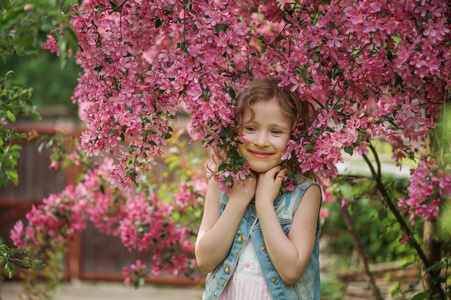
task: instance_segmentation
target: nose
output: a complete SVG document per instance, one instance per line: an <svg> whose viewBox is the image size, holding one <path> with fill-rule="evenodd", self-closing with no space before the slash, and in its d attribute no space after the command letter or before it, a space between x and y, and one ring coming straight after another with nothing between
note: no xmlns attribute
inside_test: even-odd
<svg viewBox="0 0 451 300"><path fill-rule="evenodd" d="M269 145L269 140L268 135L266 132L262 131L260 132L259 132L253 141L254 145L258 146L259 147L265 147Z"/></svg>

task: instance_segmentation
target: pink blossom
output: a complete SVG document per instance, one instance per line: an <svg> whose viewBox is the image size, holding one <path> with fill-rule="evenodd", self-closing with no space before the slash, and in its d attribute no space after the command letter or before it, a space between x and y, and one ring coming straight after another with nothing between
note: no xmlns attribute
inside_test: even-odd
<svg viewBox="0 0 451 300"><path fill-rule="evenodd" d="M24 248L26 245L24 241L24 232L23 223L20 219L14 226L12 230L11 231L10 236L15 246L20 248Z"/></svg>
<svg viewBox="0 0 451 300"><path fill-rule="evenodd" d="M320 219L324 219L328 217L329 215L329 210L325 208L321 208L320 213Z"/></svg>
<svg viewBox="0 0 451 300"><path fill-rule="evenodd" d="M435 156L421 158L430 131L436 126L440 105L451 85L448 42L450 33L448 23L449 7L442 1L423 1L418 5L412 1L338 1L320 4L309 2L295 10L285 1L271 1L259 6L257 12L249 13L256 4L251 1L190 1L190 9L186 11L183 1L159 1L130 1L119 12L111 12L109 2L93 1L74 7L70 22L81 47L75 57L82 71L72 99L79 104L81 117L88 128L81 136L81 148L90 155L115 157L116 161L103 164L102 171L87 173L83 183L47 199L44 204L33 209L28 216L30 225L23 231L32 240L31 232L45 228L50 234L60 237L56 227L70 235L80 231L88 217L99 227L119 235L129 249L149 249L152 239L161 234L168 235L161 247L156 247L150 268L157 273L165 270L161 252L186 240L185 232L177 229L170 216L174 209L187 210L191 203L202 203L202 197L197 189L187 183L180 189L169 206L157 198L133 193L130 187L134 180L154 165L153 158L160 156L171 132L172 123L182 112L191 116L189 131L193 141L200 141L207 153L218 153L231 138L226 134L234 124L235 105L233 97L253 78L282 77L281 85L301 94L299 101L307 101L317 107L317 114L308 130L295 129L282 159L296 159L304 172L312 171L324 179L338 175L336 164L342 161L343 149L358 155L369 154L369 142L376 138L386 140L392 147L392 158L398 166L407 158L421 157L417 168L413 169L409 179L408 194L397 202L413 221L419 218L432 221L440 211L440 205L451 191L450 168ZM223 191L230 191L233 180L244 180L250 172L248 165L244 165L213 176ZM44 48L59 53L56 35L64 31L62 26L50 34ZM174 253L169 256L180 264L190 264L189 260ZM112 185L101 193L102 179ZM166 269L174 273L177 266L169 265ZM59 201L68 209L60 211ZM121 195L113 203L111 195Z"/></svg>

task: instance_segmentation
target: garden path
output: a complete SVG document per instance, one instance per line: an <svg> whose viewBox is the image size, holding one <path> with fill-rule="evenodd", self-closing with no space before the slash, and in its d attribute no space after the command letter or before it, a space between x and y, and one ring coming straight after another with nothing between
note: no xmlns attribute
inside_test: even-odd
<svg viewBox="0 0 451 300"><path fill-rule="evenodd" d="M135 300L200 300L203 290L202 288L193 287L189 287L154 285L147 284L139 289L135 289L131 287L127 287L122 283L104 282L75 281L71 283L64 283L61 290L56 295L54 300L126 300L130 299ZM0 292L0 300L19 300L19 293L23 292L22 282L5 282Z"/></svg>

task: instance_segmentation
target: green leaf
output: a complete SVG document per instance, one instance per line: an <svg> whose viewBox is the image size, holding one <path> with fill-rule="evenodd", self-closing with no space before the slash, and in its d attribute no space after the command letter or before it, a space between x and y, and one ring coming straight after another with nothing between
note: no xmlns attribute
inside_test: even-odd
<svg viewBox="0 0 451 300"><path fill-rule="evenodd" d="M180 218L180 214L176 211L172 213L172 216L171 216L174 221L178 221Z"/></svg>
<svg viewBox="0 0 451 300"><path fill-rule="evenodd" d="M345 146L344 149L344 151L352 156L353 154L353 148L349 146Z"/></svg>
<svg viewBox="0 0 451 300"><path fill-rule="evenodd" d="M117 129L113 129L115 130L111 130L109 133L109 137L108 135L109 139L112 135L114 135L118 133L118 130Z"/></svg>
<svg viewBox="0 0 451 300"><path fill-rule="evenodd" d="M316 63L319 61L319 55L316 53L314 53L312 57L313 62Z"/></svg>
<svg viewBox="0 0 451 300"><path fill-rule="evenodd" d="M307 145L303 147L305 148L304 149L308 151L312 151L316 149L311 145Z"/></svg>
<svg viewBox="0 0 451 300"><path fill-rule="evenodd" d="M402 269L405 270L408 266L413 265L416 263L414 261L410 261L402 265Z"/></svg>
<svg viewBox="0 0 451 300"><path fill-rule="evenodd" d="M215 27L216 32L218 35L221 31L226 32L228 28L228 24L216 24Z"/></svg>
<svg viewBox="0 0 451 300"><path fill-rule="evenodd" d="M166 6L161 9L163 10L169 10L173 8L174 8L175 5L168 5L170 6Z"/></svg>
<svg viewBox="0 0 451 300"><path fill-rule="evenodd" d="M232 99L235 99L236 95L236 94L233 88L230 87L228 91L229 94Z"/></svg>
<svg viewBox="0 0 451 300"><path fill-rule="evenodd" d="M0 0L0 9L9 9L11 4L10 5L11 1L9 0Z"/></svg>
<svg viewBox="0 0 451 300"><path fill-rule="evenodd" d="M32 267L34 267L45 266L45 265L42 260L34 260L32 263Z"/></svg>
<svg viewBox="0 0 451 300"><path fill-rule="evenodd" d="M241 165L247 161L246 158L242 157L239 157L235 159L235 163Z"/></svg>
<svg viewBox="0 0 451 300"><path fill-rule="evenodd" d="M10 279L14 274L15 272L15 267L11 262L7 262L4 269L6 274L7 274Z"/></svg>
<svg viewBox="0 0 451 300"><path fill-rule="evenodd" d="M20 252L24 253L28 253L22 248L10 248L10 250L11 254L20 253Z"/></svg>
<svg viewBox="0 0 451 300"><path fill-rule="evenodd" d="M160 19L158 17L155 21L155 28L159 28L163 23L164 22Z"/></svg>
<svg viewBox="0 0 451 300"><path fill-rule="evenodd" d="M9 71L5 74L5 77L7 81L10 80L11 76L13 75L14 71L11 70Z"/></svg>
<svg viewBox="0 0 451 300"><path fill-rule="evenodd" d="M302 72L300 68L298 67L296 67L295 72L296 74L301 75L302 75Z"/></svg>
<svg viewBox="0 0 451 300"><path fill-rule="evenodd" d="M381 219L381 221L385 219L387 216L387 211L385 209L381 208L378 212L378 217L380 221Z"/></svg>
<svg viewBox="0 0 451 300"><path fill-rule="evenodd" d="M16 117L15 116L11 111L7 110L6 112L7 116L10 121L14 122L16 121Z"/></svg>
<svg viewBox="0 0 451 300"><path fill-rule="evenodd" d="M170 171L175 170L173 169L180 165L180 161L178 160L171 162L168 166L168 170Z"/></svg>
<svg viewBox="0 0 451 300"><path fill-rule="evenodd" d="M218 168L218 172L222 172L223 171L227 168L227 164L226 163L222 163Z"/></svg>
<svg viewBox="0 0 451 300"><path fill-rule="evenodd" d="M41 120L41 117L39 113L35 111L31 111L30 113L33 118L33 119L37 120Z"/></svg>
<svg viewBox="0 0 451 300"><path fill-rule="evenodd" d="M9 180L11 180L16 186L18 183L18 176L17 171L13 169L14 170L9 170L8 173Z"/></svg>
<svg viewBox="0 0 451 300"><path fill-rule="evenodd" d="M26 35L15 37L12 42L14 46L18 48L19 51L22 51L26 49L24 48L32 47L35 42L35 38L34 36L30 34L26 34Z"/></svg>
<svg viewBox="0 0 451 300"><path fill-rule="evenodd" d="M16 86L25 88L26 87L25 84L19 81L11 81L10 84L12 86Z"/></svg>
<svg viewBox="0 0 451 300"><path fill-rule="evenodd" d="M442 267L441 262L438 262L434 264L426 270L426 272L437 271L442 269Z"/></svg>
<svg viewBox="0 0 451 300"><path fill-rule="evenodd" d="M429 10L428 10L425 15L424 19L425 23L429 23L428 22L431 18L431 14Z"/></svg>
<svg viewBox="0 0 451 300"><path fill-rule="evenodd" d="M431 293L431 291L424 291L426 292L422 292L417 294L410 299L412 300L420 300L427 299L427 298Z"/></svg>

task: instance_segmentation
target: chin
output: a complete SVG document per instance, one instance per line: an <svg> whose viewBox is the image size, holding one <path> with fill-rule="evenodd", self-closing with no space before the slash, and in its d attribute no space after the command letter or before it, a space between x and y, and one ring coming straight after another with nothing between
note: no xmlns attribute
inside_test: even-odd
<svg viewBox="0 0 451 300"><path fill-rule="evenodd" d="M250 165L250 169L255 172L258 173L264 173L268 171L274 167L277 165L267 166L260 166L256 165L258 166L253 165L255 166Z"/></svg>
<svg viewBox="0 0 451 300"><path fill-rule="evenodd" d="M251 168L251 170L258 174L263 173L264 173L270 169L255 168Z"/></svg>

